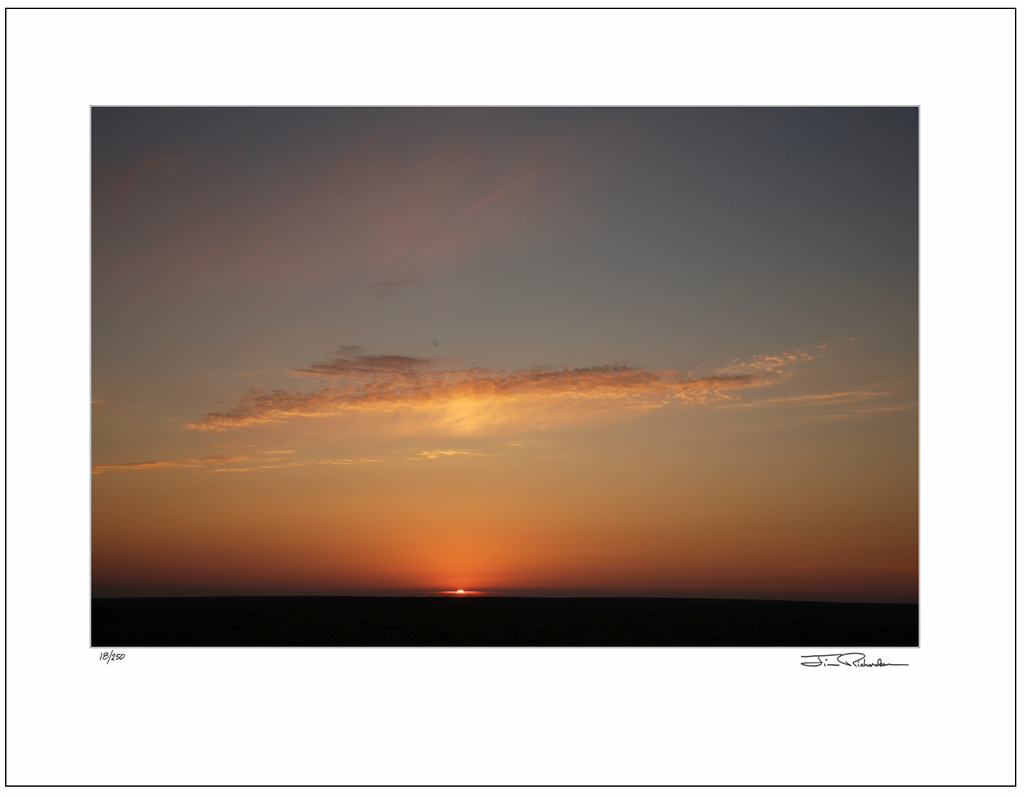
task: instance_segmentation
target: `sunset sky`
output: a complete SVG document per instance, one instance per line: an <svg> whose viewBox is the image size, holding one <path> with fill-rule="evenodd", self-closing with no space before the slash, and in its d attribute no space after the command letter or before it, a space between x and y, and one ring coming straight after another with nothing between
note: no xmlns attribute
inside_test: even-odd
<svg viewBox="0 0 1024 797"><path fill-rule="evenodd" d="M918 116L916 108L665 109L94 108L92 112L92 581L94 596L258 594L427 595L461 589L479 594L676 596L916 602L918 594Z"/></svg>

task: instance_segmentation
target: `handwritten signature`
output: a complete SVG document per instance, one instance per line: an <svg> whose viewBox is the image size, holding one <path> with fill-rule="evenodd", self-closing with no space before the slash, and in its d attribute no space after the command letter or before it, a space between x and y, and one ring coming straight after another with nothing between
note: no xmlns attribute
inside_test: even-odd
<svg viewBox="0 0 1024 797"><path fill-rule="evenodd" d="M124 653L115 653L113 650L109 651L101 652L100 657L100 661L104 661L108 664L112 661L122 660L126 657Z"/></svg>
<svg viewBox="0 0 1024 797"><path fill-rule="evenodd" d="M905 663L885 663L880 658L873 662L868 662L865 654L856 652L849 653L819 654L802 656L801 666L810 667L836 667L841 666L868 667L910 666Z"/></svg>

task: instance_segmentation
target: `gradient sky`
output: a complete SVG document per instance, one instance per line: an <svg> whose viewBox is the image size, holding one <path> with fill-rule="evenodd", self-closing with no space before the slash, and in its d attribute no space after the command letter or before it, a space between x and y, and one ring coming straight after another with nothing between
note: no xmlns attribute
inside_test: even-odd
<svg viewBox="0 0 1024 797"><path fill-rule="evenodd" d="M92 573L94 595L427 594L461 588L490 594L631 595L916 601L918 592L918 118L917 109L304 109L94 109L92 113Z"/></svg>

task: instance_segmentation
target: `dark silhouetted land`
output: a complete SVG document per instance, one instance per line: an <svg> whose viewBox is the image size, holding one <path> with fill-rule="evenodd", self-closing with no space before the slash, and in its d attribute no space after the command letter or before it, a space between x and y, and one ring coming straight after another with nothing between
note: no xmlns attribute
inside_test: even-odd
<svg viewBox="0 0 1024 797"><path fill-rule="evenodd" d="M647 598L401 597L207 597L201 598L109 598L92 600L92 645L105 647L346 646L725 646L866 647L918 645L918 605L743 600Z"/></svg>

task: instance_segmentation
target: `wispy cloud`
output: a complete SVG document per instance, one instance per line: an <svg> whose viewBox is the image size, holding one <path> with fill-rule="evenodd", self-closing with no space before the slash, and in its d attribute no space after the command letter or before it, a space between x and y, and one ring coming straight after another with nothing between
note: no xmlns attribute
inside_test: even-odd
<svg viewBox="0 0 1024 797"><path fill-rule="evenodd" d="M771 403L785 403L800 402L815 405L856 402L891 395L891 392L875 391L865 389L819 394L796 395L761 399L758 403L762 404Z"/></svg>
<svg viewBox="0 0 1024 797"><path fill-rule="evenodd" d="M766 373L783 375L789 373L792 367L799 363L811 361L827 347L824 343L809 351L802 349L775 355L758 355L747 359L737 358L733 360L725 367L718 369L717 373L724 374L751 373Z"/></svg>
<svg viewBox="0 0 1024 797"><path fill-rule="evenodd" d="M394 291L403 286L416 281L412 279L407 278L403 279L386 280L373 283L369 287L375 291L376 298L381 299L389 297Z"/></svg>
<svg viewBox="0 0 1024 797"><path fill-rule="evenodd" d="M898 401L897 395L906 398L908 394L906 390L895 387L891 390L882 390L866 387L855 388L855 389L825 393L813 393L766 397L731 405L737 408L755 408L767 405L824 408L827 412L815 414L816 418L845 418L863 414L895 411L918 406L915 401L893 404L893 400ZM828 413L829 408L834 408L836 412Z"/></svg>
<svg viewBox="0 0 1024 797"><path fill-rule="evenodd" d="M919 405L916 401L893 406L868 407L858 408L851 411L859 414L870 413L889 412L915 408Z"/></svg>
<svg viewBox="0 0 1024 797"><path fill-rule="evenodd" d="M327 460L313 460L314 464L337 465L347 465L359 463L371 463L380 461L379 459L373 458L363 458L359 459L347 459L341 460L337 459Z"/></svg>
<svg viewBox="0 0 1024 797"><path fill-rule="evenodd" d="M383 411L404 412L406 423L416 425L409 412L420 413L420 424L435 425L457 434L475 434L495 426L541 427L557 423L634 415L669 404L696 404L735 399L736 391L772 382L778 375L766 369L692 377L668 370L654 370L619 364L569 368L539 368L508 371L464 366L448 361L392 355L367 355L355 347L344 347L330 360L290 371L294 375L323 378L327 384L314 390L250 390L228 412L211 412L185 427L190 429L217 430L281 423L300 417L314 418Z"/></svg>
<svg viewBox="0 0 1024 797"><path fill-rule="evenodd" d="M827 414L823 414L816 417L827 418L852 418L872 414L901 411L903 410L914 409L918 407L918 402L908 402L896 405L870 406L859 406L844 408L845 412L839 412Z"/></svg>
<svg viewBox="0 0 1024 797"><path fill-rule="evenodd" d="M289 373L306 376L343 377L352 378L394 377L398 376L411 377L416 373L432 368L437 364L436 360L393 355L366 355L361 353L361 348L354 346L346 346L337 348L335 357L328 361L314 364L304 369L290 369Z"/></svg>
<svg viewBox="0 0 1024 797"><path fill-rule="evenodd" d="M419 453L419 457L430 459L435 459L442 456L467 455L471 455L472 452L464 450L434 450L430 451L424 450Z"/></svg>
<svg viewBox="0 0 1024 797"><path fill-rule="evenodd" d="M112 470L147 470L159 468L199 468L214 464L229 463L245 461L281 461L283 457L248 456L237 455L235 456L217 456L172 460L154 460L119 464L97 465L92 465L92 473L97 474Z"/></svg>

